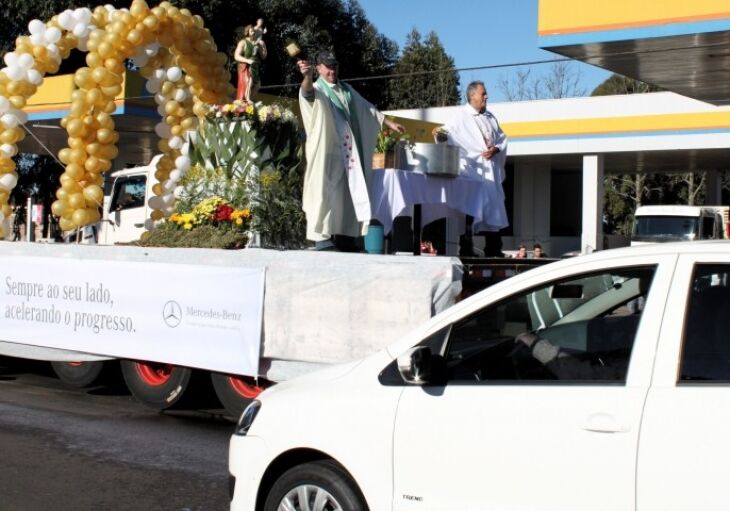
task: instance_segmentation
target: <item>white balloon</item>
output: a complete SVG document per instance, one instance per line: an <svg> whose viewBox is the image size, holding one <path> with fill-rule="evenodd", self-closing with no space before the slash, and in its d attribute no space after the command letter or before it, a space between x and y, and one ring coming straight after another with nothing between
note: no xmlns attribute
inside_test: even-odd
<svg viewBox="0 0 730 511"><path fill-rule="evenodd" d="M9 78L14 81L21 80L25 75L25 71L20 66L16 65L14 66L8 67L3 70L8 77Z"/></svg>
<svg viewBox="0 0 730 511"><path fill-rule="evenodd" d="M44 35L45 39L48 44L54 44L60 40L61 36L61 31L56 27L51 27L46 30Z"/></svg>
<svg viewBox="0 0 730 511"><path fill-rule="evenodd" d="M158 92L159 92L161 84L159 80L158 80L153 77L147 80L145 87L149 92L154 94Z"/></svg>
<svg viewBox="0 0 730 511"><path fill-rule="evenodd" d="M172 67L167 70L167 77L169 81L175 82L181 79L182 77L182 70L178 67Z"/></svg>
<svg viewBox="0 0 730 511"><path fill-rule="evenodd" d="M87 25L83 23L77 22L72 30L72 31L75 36L80 38L85 37L88 35L88 27Z"/></svg>
<svg viewBox="0 0 730 511"><path fill-rule="evenodd" d="M161 138L169 138L171 134L170 127L165 123L158 123L155 127L155 133Z"/></svg>
<svg viewBox="0 0 730 511"><path fill-rule="evenodd" d="M8 100L5 96L0 95L0 114L4 114L5 113L9 110L10 106L10 104Z"/></svg>
<svg viewBox="0 0 730 511"><path fill-rule="evenodd" d="M171 204L164 208L164 210L165 216L170 216L173 212L174 214L174 206L175 205ZM174 200L174 194L173 197L173 202Z"/></svg>
<svg viewBox="0 0 730 511"><path fill-rule="evenodd" d="M146 55L142 55L140 56L136 56L132 59L133 65L134 65L139 68L143 67L148 63L149 59Z"/></svg>
<svg viewBox="0 0 730 511"><path fill-rule="evenodd" d="M182 176L182 171L181 173L179 169L174 169L170 172L169 176L170 180L175 182L176 184L180 180Z"/></svg>
<svg viewBox="0 0 730 511"><path fill-rule="evenodd" d="M10 113L6 113L0 117L0 122L7 128L14 128L18 126L19 122L18 118L14 114Z"/></svg>
<svg viewBox="0 0 730 511"><path fill-rule="evenodd" d="M160 196L153 196L148 200L148 205L153 209L157 210L162 209L165 205Z"/></svg>
<svg viewBox="0 0 730 511"><path fill-rule="evenodd" d="M45 39L44 34L31 34L30 39L31 43L35 46L45 46L46 42Z"/></svg>
<svg viewBox="0 0 730 511"><path fill-rule="evenodd" d="M58 22L62 28L68 31L72 30L75 23L75 20L73 16L73 12L70 10L64 10L58 17Z"/></svg>
<svg viewBox="0 0 730 511"><path fill-rule="evenodd" d="M19 124L25 124L27 121L27 113L21 110L14 109L10 112L18 119Z"/></svg>
<svg viewBox="0 0 730 511"><path fill-rule="evenodd" d="M166 73L164 69L156 69L153 73L153 77L158 80L161 81L166 79Z"/></svg>
<svg viewBox="0 0 730 511"><path fill-rule="evenodd" d="M0 187L8 191L13 189L17 183L18 176L13 173L8 173L0 175Z"/></svg>
<svg viewBox="0 0 730 511"><path fill-rule="evenodd" d="M188 135L187 131L182 138L187 141L184 143L180 149L181 153L181 154L185 155L188 154L189 150L189 142L187 142Z"/></svg>
<svg viewBox="0 0 730 511"><path fill-rule="evenodd" d="M169 147L173 149L180 149L180 147L182 147L183 142L181 137L177 136L171 137L168 143Z"/></svg>
<svg viewBox="0 0 730 511"><path fill-rule="evenodd" d="M92 13L90 9L86 8L79 8L74 11L74 18L83 23L87 25L89 24L92 18Z"/></svg>
<svg viewBox="0 0 730 511"><path fill-rule="evenodd" d="M174 197L179 198L183 195L184 191L184 188L181 186L179 186L175 188L173 192Z"/></svg>
<svg viewBox="0 0 730 511"><path fill-rule="evenodd" d="M1 145L0 146L0 153L9 158L10 158L14 157L17 153L17 147L13 144L3 144Z"/></svg>
<svg viewBox="0 0 730 511"><path fill-rule="evenodd" d="M13 66L18 64L18 59L19 55L14 52L9 52L5 54L3 59L6 65L9 67Z"/></svg>
<svg viewBox="0 0 730 511"><path fill-rule="evenodd" d="M0 223L4 221L5 220L5 216L0 210Z"/></svg>
<svg viewBox="0 0 730 511"><path fill-rule="evenodd" d="M183 102L188 96L187 92L183 89L176 89L174 96L175 101L179 102Z"/></svg>
<svg viewBox="0 0 730 511"><path fill-rule="evenodd" d="M34 67L35 62L33 56L27 53L24 53L19 56L17 64L22 68L26 70Z"/></svg>
<svg viewBox="0 0 730 511"><path fill-rule="evenodd" d="M184 172L189 169L191 165L191 161L189 157L188 157L184 155L177 157L175 160L175 167L183 172Z"/></svg>
<svg viewBox="0 0 730 511"><path fill-rule="evenodd" d="M158 114L163 117L167 115L165 111L165 108L163 102L158 102L159 105L157 109Z"/></svg>
<svg viewBox="0 0 730 511"><path fill-rule="evenodd" d="M89 40L80 38L78 44L77 49L83 52L89 51L88 50L88 41Z"/></svg>
<svg viewBox="0 0 730 511"><path fill-rule="evenodd" d="M145 230L150 231L154 228L154 222L151 218L147 218L144 223L144 226Z"/></svg>
<svg viewBox="0 0 730 511"><path fill-rule="evenodd" d="M165 192L172 192L177 186L177 182L171 179L169 179L162 183L162 187Z"/></svg>
<svg viewBox="0 0 730 511"><path fill-rule="evenodd" d="M158 43L152 43L144 48L144 52L150 57L155 55L158 53L160 46Z"/></svg>
<svg viewBox="0 0 730 511"><path fill-rule="evenodd" d="M41 34L45 31L46 27L45 23L38 19L34 19L28 23L29 32L34 35L37 34Z"/></svg>

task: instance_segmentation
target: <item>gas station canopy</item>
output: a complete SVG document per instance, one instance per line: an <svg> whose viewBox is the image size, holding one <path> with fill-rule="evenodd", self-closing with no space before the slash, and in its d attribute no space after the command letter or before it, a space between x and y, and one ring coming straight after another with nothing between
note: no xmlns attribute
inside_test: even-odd
<svg viewBox="0 0 730 511"><path fill-rule="evenodd" d="M540 46L544 49L612 71L693 98L717 105L730 104L730 3L726 0L617 0L603 2L593 2L582 0L539 0L538 31Z"/></svg>

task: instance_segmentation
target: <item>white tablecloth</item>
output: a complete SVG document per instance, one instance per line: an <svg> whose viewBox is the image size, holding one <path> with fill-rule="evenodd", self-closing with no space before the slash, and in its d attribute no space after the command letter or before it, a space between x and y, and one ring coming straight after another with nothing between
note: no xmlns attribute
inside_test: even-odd
<svg viewBox="0 0 730 511"><path fill-rule="evenodd" d="M412 216L413 205L420 204L422 208L421 225L425 225L435 220L443 218L454 218L460 221L459 228L462 233L464 229L464 214L474 216L476 225L481 220L488 205L488 199L485 180L481 177L466 176L450 177L429 176L419 171L408 171L396 169L377 169L372 172L371 202L373 217L382 223L386 234L392 229L393 220L399 216Z"/></svg>

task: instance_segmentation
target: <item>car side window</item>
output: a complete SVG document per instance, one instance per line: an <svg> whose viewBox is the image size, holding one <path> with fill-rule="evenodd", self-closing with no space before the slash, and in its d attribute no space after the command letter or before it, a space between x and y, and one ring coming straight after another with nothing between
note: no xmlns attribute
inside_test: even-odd
<svg viewBox="0 0 730 511"><path fill-rule="evenodd" d="M115 211L141 207L144 206L146 183L146 176L131 176L133 177L119 178L116 183L114 195L111 202L111 211Z"/></svg>
<svg viewBox="0 0 730 511"><path fill-rule="evenodd" d="M695 267L685 322L679 382L730 383L730 265L718 265L702 264Z"/></svg>
<svg viewBox="0 0 730 511"><path fill-rule="evenodd" d="M607 272L586 274L556 281L512 296L488 307L455 324L451 331L445 354L447 380L453 383L490 384L582 382L586 381L618 383L625 382L629 359L645 301L656 267L618 268Z"/></svg>

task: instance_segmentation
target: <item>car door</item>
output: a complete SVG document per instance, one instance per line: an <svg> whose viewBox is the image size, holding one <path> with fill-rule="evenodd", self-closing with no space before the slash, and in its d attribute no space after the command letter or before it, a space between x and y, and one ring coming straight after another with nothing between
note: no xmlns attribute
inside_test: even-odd
<svg viewBox="0 0 730 511"><path fill-rule="evenodd" d="M441 353L447 382L442 385L405 387L399 404L394 427L394 510L525 510L625 510L634 508L636 451L642 408L648 387L658 331L674 257L634 257L605 266L577 261L568 269L525 281L518 287L503 286L498 293L471 308L452 324ZM535 359L538 343L526 352L514 341L516 334L537 329L541 349L552 347L560 355L546 364ZM564 366L559 370L552 366L556 361ZM611 353L617 358L608 364Z"/></svg>
<svg viewBox="0 0 730 511"><path fill-rule="evenodd" d="M652 385L647 400L639 445L637 484L637 508L641 510L728 510L727 469L730 456L730 252L711 255L684 255L680 258L667 305L667 311L661 333Z"/></svg>

